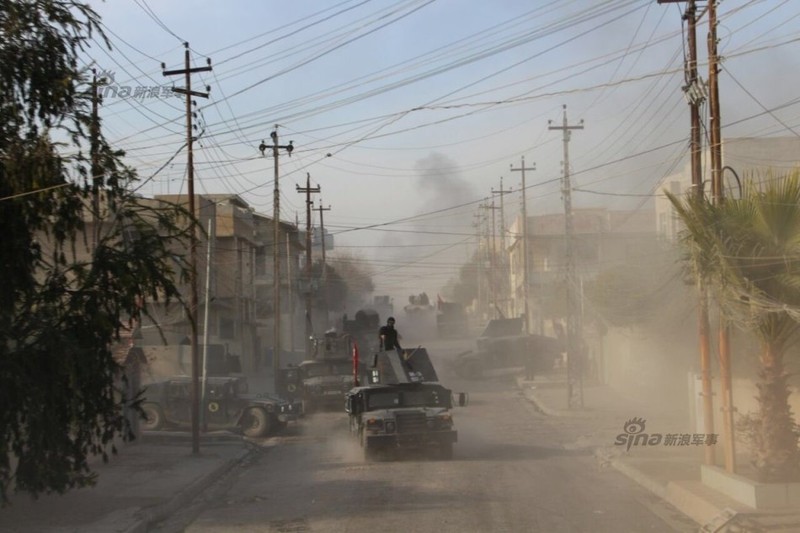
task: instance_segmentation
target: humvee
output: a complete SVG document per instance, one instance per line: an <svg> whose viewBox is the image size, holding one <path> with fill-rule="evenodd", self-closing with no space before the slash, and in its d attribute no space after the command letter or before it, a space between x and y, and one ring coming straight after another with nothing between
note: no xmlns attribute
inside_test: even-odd
<svg viewBox="0 0 800 533"><path fill-rule="evenodd" d="M299 402L292 402L268 395L249 395L246 380L240 377L208 377L206 384L205 398L200 407L205 424L209 430L238 430L248 437L263 437L286 425L290 421L295 420L302 414L302 407ZM172 428L181 429L191 428L191 390L192 382L190 377L180 376L146 385L141 406L145 417L141 427L145 430L156 430Z"/></svg>
<svg viewBox="0 0 800 533"><path fill-rule="evenodd" d="M436 450L442 459L451 459L453 455L453 446L457 439L457 431L453 428L452 407L452 391L437 383L418 382L412 383L375 384L353 388L346 396L345 409L349 415L351 432L358 437L367 461L376 458L380 453L401 449Z"/></svg>

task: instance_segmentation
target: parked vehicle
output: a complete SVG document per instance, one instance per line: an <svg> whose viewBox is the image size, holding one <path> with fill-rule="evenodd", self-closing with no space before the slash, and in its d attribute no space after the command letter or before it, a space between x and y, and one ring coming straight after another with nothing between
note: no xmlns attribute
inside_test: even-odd
<svg viewBox="0 0 800 533"><path fill-rule="evenodd" d="M302 405L298 402L290 402L284 399L268 395L249 395L246 379L242 377L207 377L204 399L201 404L201 419L208 430L238 430L248 437L262 437L272 433L285 426L287 422L295 420L302 414ZM191 428L192 414L191 377L180 376L146 385L142 406L145 416L142 426L143 430L178 429Z"/></svg>

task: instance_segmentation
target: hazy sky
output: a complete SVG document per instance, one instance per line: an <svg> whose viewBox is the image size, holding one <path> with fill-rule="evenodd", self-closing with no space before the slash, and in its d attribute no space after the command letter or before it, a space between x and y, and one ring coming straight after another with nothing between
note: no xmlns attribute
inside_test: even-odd
<svg viewBox="0 0 800 533"><path fill-rule="evenodd" d="M391 294L404 305L407 296L424 290L433 295L454 274L476 244L474 225L493 189L514 189L503 200L508 223L520 210L520 173L508 170L522 158L537 170L526 174L529 215L561 211L562 132L548 129L549 120L560 126L565 104L570 125L584 121L584 129L575 131L569 146L575 205L630 209L647 207L660 179L684 167L690 119L682 92L685 31L680 21L684 3L659 4L654 0L432 0L260 1L114 0L92 3L100 13L114 50L109 53L95 43L87 54L122 87L184 86L183 77L163 78L160 63L170 69L183 68L183 41L189 41L193 66L201 66L211 57L213 71L193 76L193 89L211 87L209 100L198 99L200 140L195 144L196 193L238 193L260 213L272 216L273 159L262 158L257 148L278 123L281 144L294 141L294 156L281 158L281 218L305 224L305 205L294 185L305 185L306 172L322 190L314 206L325 205L325 228L336 235L336 248L376 260L378 292ZM719 5L719 53L725 58L720 79L723 137L796 135L799 119L800 3L790 0L727 0ZM107 97L101 113L105 133L115 147L123 148L142 178L151 178L140 189L145 195L186 192L186 155L179 151L185 140L184 100L176 98ZM707 80L706 17L698 27L700 73Z"/></svg>

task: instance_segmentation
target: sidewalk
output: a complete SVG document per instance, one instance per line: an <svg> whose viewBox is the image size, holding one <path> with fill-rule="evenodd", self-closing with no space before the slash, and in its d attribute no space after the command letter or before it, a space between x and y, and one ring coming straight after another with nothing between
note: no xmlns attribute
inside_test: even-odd
<svg viewBox="0 0 800 533"><path fill-rule="evenodd" d="M11 506L0 509L0 532L101 533L113 532L136 533L147 531L149 527L170 515L190 501L211 483L243 461L253 449L238 436L224 432L217 432L201 436L199 455L193 455L190 435L186 433L161 432L145 434L138 442L121 445L118 455L109 457L109 462L93 464L93 469L98 474L97 483L94 487L72 490L63 495L42 495L37 501L21 494L12 496Z"/></svg>
<svg viewBox="0 0 800 533"><path fill-rule="evenodd" d="M658 404L638 402L624 396L607 385L585 384L583 388L583 407L567 408L566 382L539 376L533 382L517 378L517 384L526 399L547 415L585 421L590 432L572 446L592 447L599 462L613 467L673 506L699 524L700 531L728 531L727 526L751 529L730 529L730 531L769 531L800 532L800 509L794 508L775 509L768 512L756 510L705 485L701 479L701 465L703 461L703 446L635 446L615 445L616 437L623 433L626 422L635 417L646 419L644 434L691 433L688 418L681 413ZM742 456L738 464L747 464L747 458ZM718 444L718 457L722 452L722 446Z"/></svg>

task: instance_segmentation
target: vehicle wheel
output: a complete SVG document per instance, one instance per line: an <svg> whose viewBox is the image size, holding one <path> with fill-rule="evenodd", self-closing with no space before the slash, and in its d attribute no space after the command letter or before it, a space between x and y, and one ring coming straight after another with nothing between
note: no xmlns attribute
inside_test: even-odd
<svg viewBox="0 0 800 533"><path fill-rule="evenodd" d="M149 403L145 403L142 405L142 409L144 416L141 425L141 429L151 431L161 429L164 424L164 415L162 409L157 404Z"/></svg>
<svg viewBox="0 0 800 533"><path fill-rule="evenodd" d="M242 430L245 436L253 438L266 436L269 432L271 427L269 414L262 408L253 407L246 410L242 418L241 423Z"/></svg>
<svg viewBox="0 0 800 533"><path fill-rule="evenodd" d="M443 442L440 446L440 457L444 460L452 460L454 453L454 447L452 442Z"/></svg>

